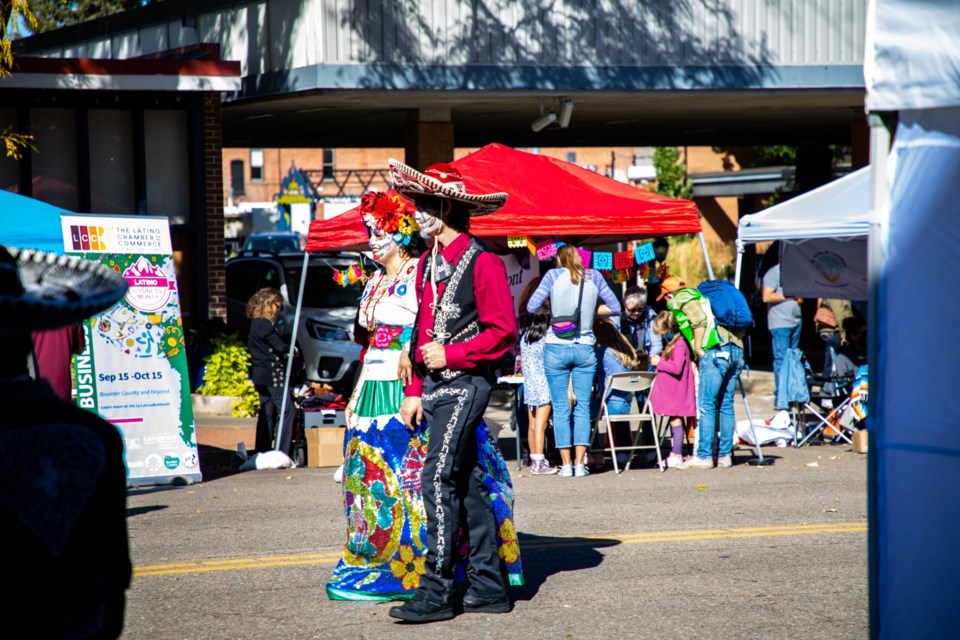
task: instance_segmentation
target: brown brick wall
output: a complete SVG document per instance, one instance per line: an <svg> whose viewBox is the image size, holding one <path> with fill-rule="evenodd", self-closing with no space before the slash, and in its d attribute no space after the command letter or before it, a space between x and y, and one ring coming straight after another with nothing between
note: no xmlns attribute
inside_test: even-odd
<svg viewBox="0 0 960 640"><path fill-rule="evenodd" d="M208 317L226 319L226 311L224 227L224 198L221 111L219 96L214 93L206 93L204 97L203 130L205 196L205 213L207 237L206 248L207 253L208 305Z"/></svg>

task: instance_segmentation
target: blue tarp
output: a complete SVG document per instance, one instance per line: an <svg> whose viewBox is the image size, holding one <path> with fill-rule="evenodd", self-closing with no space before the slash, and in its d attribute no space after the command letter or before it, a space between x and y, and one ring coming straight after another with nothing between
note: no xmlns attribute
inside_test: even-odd
<svg viewBox="0 0 960 640"><path fill-rule="evenodd" d="M60 215L70 212L37 200L9 192L0 190L0 244L14 248L33 249L63 254L63 246Z"/></svg>

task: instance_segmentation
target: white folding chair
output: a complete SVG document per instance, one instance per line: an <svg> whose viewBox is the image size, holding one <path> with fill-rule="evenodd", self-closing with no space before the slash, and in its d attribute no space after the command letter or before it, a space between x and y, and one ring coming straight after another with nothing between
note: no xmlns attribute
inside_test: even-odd
<svg viewBox="0 0 960 640"><path fill-rule="evenodd" d="M605 428L608 439L608 447L593 449L591 451L608 451L612 459L615 472L620 475L621 471L617 457L617 451L635 451L641 449L656 449L658 466L663 470L660 442L661 435L658 431L656 421L650 407L649 398L655 379L655 372L626 372L612 374L608 378L601 398L600 413L596 422L593 441L600 432L601 427ZM608 409L608 400L612 391L626 392L634 396L639 392L645 392L646 399L638 413L634 413L635 402L631 402L631 412L627 414L611 414ZM631 425L631 445L617 446L614 437L612 423L627 422ZM643 431L644 423L649 423L654 441L654 445L638 445ZM629 470L633 457L632 453L624 468ZM632 428L635 422L637 426L636 431Z"/></svg>

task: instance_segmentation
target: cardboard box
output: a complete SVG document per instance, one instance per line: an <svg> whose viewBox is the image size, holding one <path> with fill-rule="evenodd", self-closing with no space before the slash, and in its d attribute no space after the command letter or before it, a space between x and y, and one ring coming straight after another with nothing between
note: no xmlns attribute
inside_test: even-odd
<svg viewBox="0 0 960 640"><path fill-rule="evenodd" d="M865 430L860 430L853 433L852 442L853 451L855 452L864 454L868 452L868 432Z"/></svg>
<svg viewBox="0 0 960 640"><path fill-rule="evenodd" d="M307 428L305 431L307 443L307 466L312 468L323 467L337 467L343 463L343 445L345 430L341 428Z"/></svg>

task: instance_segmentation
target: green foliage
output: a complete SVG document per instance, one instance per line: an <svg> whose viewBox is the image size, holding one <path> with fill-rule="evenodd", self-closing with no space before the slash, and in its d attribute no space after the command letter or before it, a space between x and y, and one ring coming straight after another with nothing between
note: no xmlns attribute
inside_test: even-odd
<svg viewBox="0 0 960 640"><path fill-rule="evenodd" d="M0 78L10 76L13 67L12 40L19 36L19 30L23 24L29 29L35 28L36 24L35 16L28 0L0 0ZM12 125L0 130L0 145L3 149L1 157L5 156L16 160L20 160L24 151L28 149L37 151L32 142L34 136L17 131Z"/></svg>
<svg viewBox="0 0 960 640"><path fill-rule="evenodd" d="M29 0L37 19L37 23L33 28L36 33L48 31L134 8L150 3L144 0Z"/></svg>
<svg viewBox="0 0 960 640"><path fill-rule="evenodd" d="M657 178L657 186L654 191L663 195L676 198L690 199L692 195L692 185L686 175L686 164L680 161L680 150L675 147L656 147L654 153L653 160Z"/></svg>
<svg viewBox="0 0 960 640"><path fill-rule="evenodd" d="M772 145L768 146L758 146L752 147L753 155L753 162L751 166L756 167L773 166L782 165L793 166L796 164L797 150L797 146L781 145Z"/></svg>
<svg viewBox="0 0 960 640"><path fill-rule="evenodd" d="M233 405L233 416L238 417L250 417L256 415L259 405L259 397L249 378L249 371L251 356L247 346L234 334L223 334L212 338L213 352L204 359L206 366L203 385L196 390L203 396L240 396L241 400Z"/></svg>

